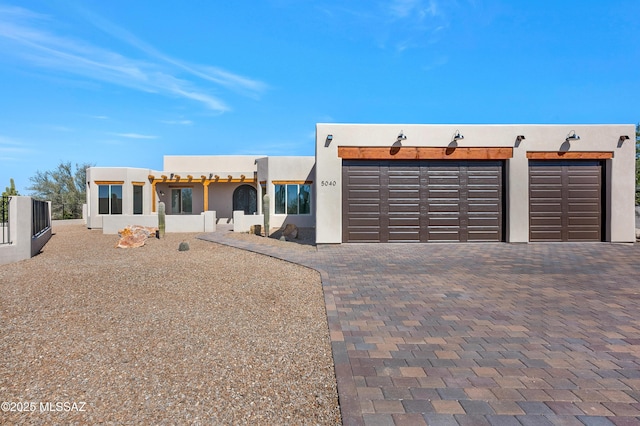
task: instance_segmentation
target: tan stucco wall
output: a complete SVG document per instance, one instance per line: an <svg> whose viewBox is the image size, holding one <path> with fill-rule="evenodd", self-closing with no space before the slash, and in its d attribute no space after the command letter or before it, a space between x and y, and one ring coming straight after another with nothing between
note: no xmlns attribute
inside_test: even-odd
<svg viewBox="0 0 640 426"><path fill-rule="evenodd" d="M447 147L451 142L457 130L465 137L458 142L458 147L513 147L513 158L506 161L507 175L506 191L507 203L507 242L527 242L529 238L528 162L527 151L559 151L567 148L571 152L584 151L613 152L613 158L607 161L607 173L605 193L605 211L608 224L605 228L606 241L621 242L634 242L635 129L633 125L444 125L388 124L316 124L316 207L316 243L340 243L342 238L342 161L338 156L338 146L392 147L401 131L407 138L401 142L403 147ZM565 139L571 130L580 136L580 140L570 142L568 147ZM628 135L630 139L620 144L620 135ZM524 135L525 139L517 145L516 140L517 135ZM333 140L327 144L327 135L333 135ZM322 185L334 181L336 185Z"/></svg>
<svg viewBox="0 0 640 426"><path fill-rule="evenodd" d="M270 226L272 230L281 227L286 224L291 223L299 227L315 227L315 196L314 196L316 184L315 179L315 158L311 156L283 156L281 157L273 157L263 158L258 160L258 182L266 181L266 185L267 193L270 198ZM275 190L274 181L291 181L302 182L311 181L311 214L307 215L297 215L275 214ZM263 213L261 205L258 213ZM261 188L258 193L261 198ZM262 201L259 202L260 206Z"/></svg>
<svg viewBox="0 0 640 426"><path fill-rule="evenodd" d="M257 155L255 156L164 156L164 170L168 173L184 173L189 172L195 175L214 173L224 176L230 173L244 173L251 177L256 169L256 159L264 156Z"/></svg>
<svg viewBox="0 0 640 426"><path fill-rule="evenodd" d="M133 215L133 182L144 182L143 189L143 214L151 214L152 206L151 185L148 179L149 174L157 174L161 173L150 169L112 167L92 167L87 170L87 182L89 182L87 189L87 228L102 228L102 215L98 215L98 185L94 182L99 181L125 181L122 185L123 197L123 215Z"/></svg>

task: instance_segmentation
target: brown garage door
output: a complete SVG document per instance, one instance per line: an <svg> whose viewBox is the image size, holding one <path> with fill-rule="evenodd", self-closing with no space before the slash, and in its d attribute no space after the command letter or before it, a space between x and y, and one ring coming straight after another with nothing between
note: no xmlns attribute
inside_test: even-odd
<svg viewBox="0 0 640 426"><path fill-rule="evenodd" d="M503 241L503 202L502 197L503 167L501 161L381 161L343 160L343 242L420 242L443 241Z"/></svg>
<svg viewBox="0 0 640 426"><path fill-rule="evenodd" d="M602 162L594 160L552 161L529 161L530 197L530 241L549 241L553 242L574 241L602 241Z"/></svg>

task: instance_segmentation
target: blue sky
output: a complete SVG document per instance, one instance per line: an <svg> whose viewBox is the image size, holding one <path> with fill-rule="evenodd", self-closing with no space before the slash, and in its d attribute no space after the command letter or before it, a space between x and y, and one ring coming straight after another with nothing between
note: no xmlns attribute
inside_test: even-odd
<svg viewBox="0 0 640 426"><path fill-rule="evenodd" d="M61 161L162 169L162 155L258 154L275 155L314 155L315 122L361 123L490 124L534 123L633 124L640 121L640 2L636 0L379 0L151 1L96 0L0 1L0 190L13 178L21 194L28 194L29 176L55 168Z"/></svg>

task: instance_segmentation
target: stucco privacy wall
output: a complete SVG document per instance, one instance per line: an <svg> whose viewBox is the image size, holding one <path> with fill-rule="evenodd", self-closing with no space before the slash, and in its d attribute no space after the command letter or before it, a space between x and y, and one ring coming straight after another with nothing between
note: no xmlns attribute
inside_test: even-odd
<svg viewBox="0 0 640 426"><path fill-rule="evenodd" d="M457 130L465 137L457 142L457 147L513 147L513 158L506 161L506 237L509 242L529 242L529 176L527 152L612 152L614 157L606 161L605 194L605 240L615 242L634 242L635 145L633 140L635 125L463 125L369 124L320 124L316 124L316 177L314 186L316 197L316 243L340 243L342 239L342 161L338 154L338 147L392 147L401 132L407 137L401 141L402 147L449 147ZM571 130L580 136L580 140L565 141ZM521 134L526 138L518 143L515 138ZM621 135L627 135L631 139L624 141L620 140Z"/></svg>

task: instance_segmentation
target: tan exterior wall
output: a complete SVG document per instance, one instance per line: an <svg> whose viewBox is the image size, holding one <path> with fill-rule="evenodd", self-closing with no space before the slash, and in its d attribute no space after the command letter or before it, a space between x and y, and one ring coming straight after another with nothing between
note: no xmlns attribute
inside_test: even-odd
<svg viewBox="0 0 640 426"><path fill-rule="evenodd" d="M270 199L270 228L274 230L281 227L286 224L291 223L299 227L315 227L315 201L314 197L316 184L315 179L315 158L310 156L303 157L299 157L273 157L263 158L258 160L258 183L265 182L267 193ZM311 182L311 213L308 215L297 215L275 214L275 187L274 182L285 182L298 183ZM259 185L258 193L260 206L258 210L259 214L263 214L262 207L262 190Z"/></svg>
<svg viewBox="0 0 640 426"><path fill-rule="evenodd" d="M87 170L87 215L86 219L88 228L102 228L102 215L98 215L98 201L99 195L97 182L122 182L123 202L123 215L133 215L133 190L134 182L143 186L143 214L147 215L152 213L152 202L151 185L148 179L148 175L158 172L148 169L131 168L109 167L92 167Z"/></svg>
<svg viewBox="0 0 640 426"><path fill-rule="evenodd" d="M233 174L248 173L247 176L252 177L253 173L256 169L256 159L263 156L257 155L255 156L164 156L164 170L168 173L191 173L198 176L202 174L216 173L224 177L229 173Z"/></svg>
<svg viewBox="0 0 640 426"><path fill-rule="evenodd" d="M529 192L527 152L563 151L574 152L613 152L613 158L606 161L605 204L606 221L605 237L608 242L631 242L635 240L634 227L635 146L634 141L635 125L478 125L338 124L316 124L316 182L315 189L317 210L316 215L316 243L340 243L342 236L342 161L338 154L338 147L390 147L398 141L398 135L402 132L407 138L400 143L404 147L450 147L455 133L459 131L465 138L457 142L457 147L513 147L513 158L506 160L506 213L507 217L506 232L508 242L527 242L529 238ZM580 136L580 140L565 142L571 130ZM518 144L515 138L521 134L526 138ZM623 142L619 141L621 135L627 135L630 139ZM327 135L332 135L332 141L327 141ZM322 185L334 181L337 185Z"/></svg>

